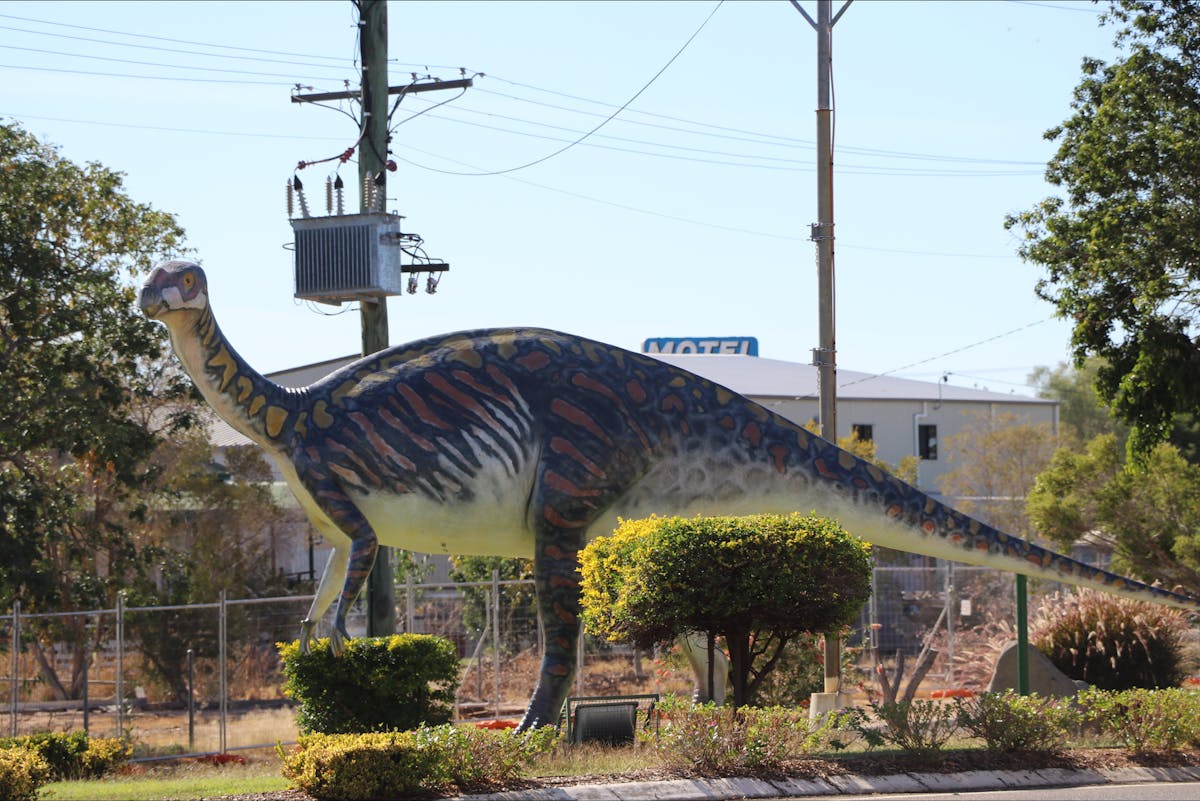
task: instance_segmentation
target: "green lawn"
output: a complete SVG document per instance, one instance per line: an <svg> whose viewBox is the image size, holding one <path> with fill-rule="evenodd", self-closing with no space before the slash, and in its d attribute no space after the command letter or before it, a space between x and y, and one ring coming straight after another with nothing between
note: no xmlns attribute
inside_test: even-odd
<svg viewBox="0 0 1200 801"><path fill-rule="evenodd" d="M240 765L213 766L193 764L185 764L147 769L145 773L110 776L98 780L53 782L42 789L39 799L57 801L158 801L165 798L174 801L286 790L291 784L280 775L279 764L277 760L262 760Z"/></svg>

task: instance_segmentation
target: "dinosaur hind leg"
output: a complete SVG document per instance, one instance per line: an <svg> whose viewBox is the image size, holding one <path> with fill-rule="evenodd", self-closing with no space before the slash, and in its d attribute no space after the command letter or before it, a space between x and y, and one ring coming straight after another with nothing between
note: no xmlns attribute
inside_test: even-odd
<svg viewBox="0 0 1200 801"><path fill-rule="evenodd" d="M350 549L347 545L334 546L330 554L316 591L314 599L306 617L302 622L302 631L300 641L302 652L308 653L315 626L329 608L345 580Z"/></svg>
<svg viewBox="0 0 1200 801"><path fill-rule="evenodd" d="M537 684L519 729L526 730L548 725L557 725L576 670L576 651L580 633L580 591L578 568L578 553L585 541L585 529L544 525L537 528L537 545L534 557L534 572L538 609L545 631L545 647Z"/></svg>

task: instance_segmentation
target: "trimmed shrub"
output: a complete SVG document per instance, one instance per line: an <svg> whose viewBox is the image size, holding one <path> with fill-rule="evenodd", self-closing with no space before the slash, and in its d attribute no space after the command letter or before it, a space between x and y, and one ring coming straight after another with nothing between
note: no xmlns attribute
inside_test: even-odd
<svg viewBox="0 0 1200 801"><path fill-rule="evenodd" d="M44 757L35 751L22 747L0 748L0 801L35 801L40 788L51 779L51 770Z"/></svg>
<svg viewBox="0 0 1200 801"><path fill-rule="evenodd" d="M789 760L810 752L823 743L833 724L833 720L810 721L807 710L794 708L718 707L711 703L699 705L669 696L658 707L661 723L657 732L641 732L641 740L654 750L668 769L693 771L706 775L731 776L750 771L779 770Z"/></svg>
<svg viewBox="0 0 1200 801"><path fill-rule="evenodd" d="M1179 688L1152 690L1141 688L1112 692L1091 688L1076 697L1085 718L1098 724L1101 733L1112 737L1123 746L1137 753L1152 751L1173 751L1188 746L1200 745L1200 696L1196 692Z"/></svg>
<svg viewBox="0 0 1200 801"><path fill-rule="evenodd" d="M1011 690L1000 692L986 692L967 699L956 699L958 725L973 736L983 740L989 750L1004 752L1059 751L1065 747L1067 738L1079 721L1079 715L1070 704L1033 695L1022 696Z"/></svg>
<svg viewBox="0 0 1200 801"><path fill-rule="evenodd" d="M294 751L282 754L284 777L294 782L299 789L321 801L352 801L466 791L479 791L497 788L519 777L521 768L557 742L557 733L550 726L527 732L481 730L473 726L443 726L406 731L362 734L302 734Z"/></svg>
<svg viewBox="0 0 1200 801"><path fill-rule="evenodd" d="M1030 628L1030 641L1068 676L1102 689L1159 688L1178 686L1186 676L1182 636L1188 629L1185 612L1152 603L1123 598L1094 590L1081 590L1071 593L1053 595L1044 602Z"/></svg>
<svg viewBox="0 0 1200 801"><path fill-rule="evenodd" d="M328 639L319 640L308 654L302 654L298 642L279 645L285 678L284 693L299 702L297 725L302 733L355 733L414 729L419 726L447 723L452 719L454 695L459 681L459 660L454 644L443 638L426 635L403 634L387 637L350 639L342 656L333 656Z"/></svg>
<svg viewBox="0 0 1200 801"><path fill-rule="evenodd" d="M91 738L84 732L65 733L39 733L21 737L0 739L0 749L26 749L40 755L45 761L53 780L97 778L125 763L131 755L132 749L128 741L120 738Z"/></svg>
<svg viewBox="0 0 1200 801"><path fill-rule="evenodd" d="M713 635L724 640L729 662L734 706L751 705L765 677L771 673L785 644L802 633L837 631L854 620L870 593L870 546L846 532L836 521L808 514L729 517L657 518L621 522L612 535L598 537L580 552L581 597L586 632L611 640L647 647L689 634Z"/></svg>

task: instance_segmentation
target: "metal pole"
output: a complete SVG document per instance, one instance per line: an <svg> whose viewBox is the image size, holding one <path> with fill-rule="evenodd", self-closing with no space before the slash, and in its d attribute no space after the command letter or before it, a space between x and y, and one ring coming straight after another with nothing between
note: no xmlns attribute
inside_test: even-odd
<svg viewBox="0 0 1200 801"><path fill-rule="evenodd" d="M12 610L11 674L10 713L10 736L15 738L18 734L18 719L17 715L19 698L19 664L20 642L20 600L14 600Z"/></svg>
<svg viewBox="0 0 1200 801"><path fill-rule="evenodd" d="M88 734L90 730L89 691L89 673L90 663L92 655L90 651L84 656L82 683L82 707L83 729L85 734Z"/></svg>
<svg viewBox="0 0 1200 801"><path fill-rule="evenodd" d="M194 694L195 678L195 653L193 648L188 648L186 653L187 663L188 714L188 734L189 750L194 752L195 732L195 698Z"/></svg>
<svg viewBox="0 0 1200 801"><path fill-rule="evenodd" d="M226 753L227 747L226 737L227 717L227 700L228 692L226 660L227 656L226 635L227 627L226 623L227 615L226 590L222 589L219 596L219 629L218 633L219 687L220 694L219 703L219 752L222 754Z"/></svg>
<svg viewBox="0 0 1200 801"><path fill-rule="evenodd" d="M412 576L410 572L406 577L405 596L406 611L405 620L405 631L411 633L415 633L415 590Z"/></svg>
<svg viewBox="0 0 1200 801"><path fill-rule="evenodd" d="M116 599L116 636L117 644L115 685L117 738L124 737L124 687L123 683L124 663L124 594L119 592Z"/></svg>
<svg viewBox="0 0 1200 801"><path fill-rule="evenodd" d="M499 716L500 692L500 628L499 621L500 617L499 608L500 601L499 588L499 569L492 568L492 582L491 601L493 616L493 674L494 696L494 715Z"/></svg>
<svg viewBox="0 0 1200 801"><path fill-rule="evenodd" d="M360 212L386 211L386 189L388 82L387 4L386 0L362 0L359 25L360 53L362 64L362 113L361 146L359 150ZM379 546L375 563L368 577L366 598L367 636L391 636L397 628L393 563L391 548ZM385 349L389 343L386 297L360 299L360 315L363 356Z"/></svg>
<svg viewBox="0 0 1200 801"><path fill-rule="evenodd" d="M1020 695L1030 695L1028 646L1027 580L1027 576L1017 573L1015 582L1016 602L1018 663L1018 691Z"/></svg>

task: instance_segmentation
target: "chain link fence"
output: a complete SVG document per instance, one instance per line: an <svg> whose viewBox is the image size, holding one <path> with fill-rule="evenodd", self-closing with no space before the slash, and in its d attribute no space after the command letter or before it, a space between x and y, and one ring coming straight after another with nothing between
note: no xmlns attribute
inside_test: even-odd
<svg viewBox="0 0 1200 801"><path fill-rule="evenodd" d="M282 693L283 678L276 643L295 640L312 596L221 600L206 604L116 608L47 614L24 614L18 605L0 619L0 651L8 668L0 684L7 689L7 734L14 736L44 731L84 730L96 736L128 736L143 757L214 753L293 742L296 736L292 704ZM938 567L876 567L873 594L848 640L864 678L876 664L931 649L938 652L922 688L980 688L985 686L1000 648L1016 636L1013 574L943 562ZM494 580L474 583L411 583L397 585L397 618L400 631L444 636L455 644L464 663L456 710L460 719L519 716L537 681L543 635L538 624L532 582ZM635 693L692 693L691 673L682 657L669 653L647 653L582 637L574 695L613 695ZM1059 587L1031 581L1030 614L1038 608L1037 599ZM363 613L357 606L347 621L352 636L365 634ZM327 622L317 635L328 636Z"/></svg>

